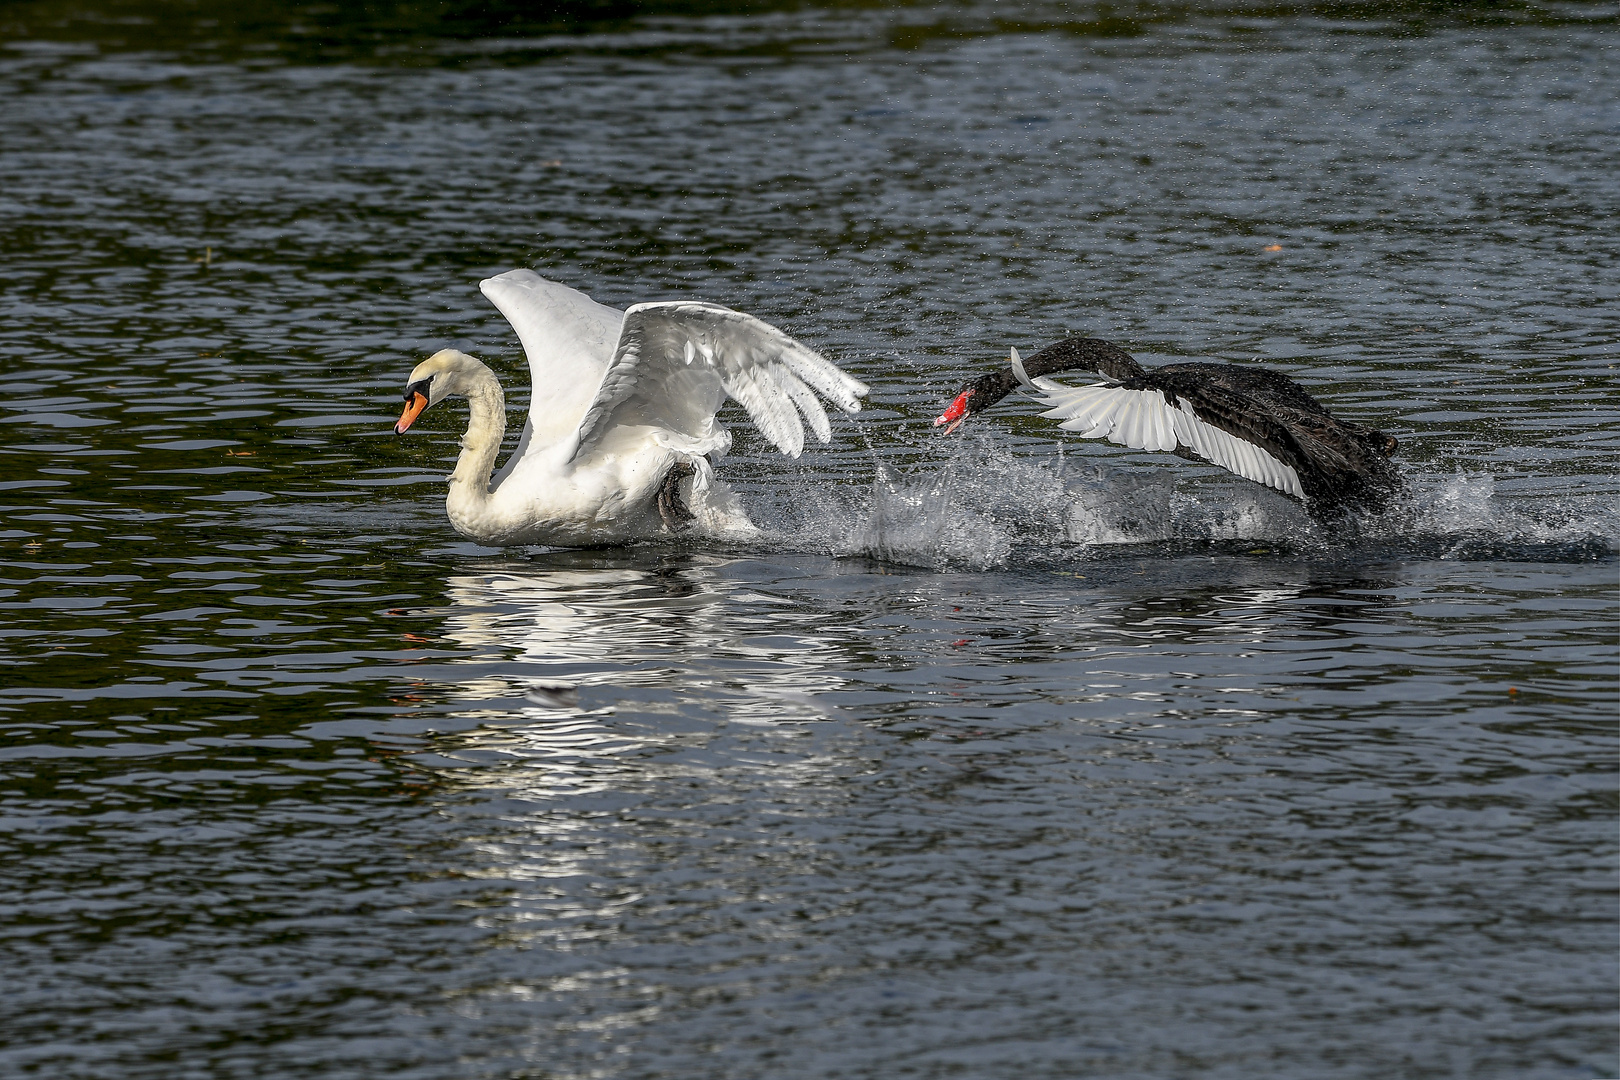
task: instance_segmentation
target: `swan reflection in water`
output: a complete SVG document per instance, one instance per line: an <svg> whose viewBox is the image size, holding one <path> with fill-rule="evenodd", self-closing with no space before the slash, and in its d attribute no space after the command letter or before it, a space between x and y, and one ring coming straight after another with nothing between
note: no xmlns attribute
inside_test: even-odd
<svg viewBox="0 0 1620 1080"><path fill-rule="evenodd" d="M457 714L482 726L443 738L436 750L466 766L544 768L517 784L537 798L611 787L629 758L650 759L679 745L703 744L732 725L801 730L804 722L828 719L834 708L818 697L841 687L843 660L831 637L795 628L802 618L786 595L766 595L723 573L727 560L690 557L643 566L603 565L599 554L594 565L496 571L449 578L445 634L475 653L461 662L474 670L453 682ZM594 556L579 553L556 557L579 562Z"/></svg>

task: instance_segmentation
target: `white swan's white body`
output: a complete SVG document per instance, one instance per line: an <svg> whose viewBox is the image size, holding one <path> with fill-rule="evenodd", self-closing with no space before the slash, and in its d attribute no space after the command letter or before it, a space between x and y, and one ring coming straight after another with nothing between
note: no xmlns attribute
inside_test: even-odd
<svg viewBox="0 0 1620 1080"><path fill-rule="evenodd" d="M490 369L464 353L445 349L415 368L406 391L407 408L395 430L403 432L423 409L449 396L467 396L471 416L445 505L456 530L480 543L591 546L626 542L668 531L657 499L671 470L686 464L694 471L678 488L696 531L718 535L756 532L731 490L713 474L711 462L726 453L732 439L715 415L728 396L742 404L767 438L782 451L796 457L804 445L804 421L821 442L830 440L830 425L814 391L851 413L868 388L805 346L754 317L713 304L685 301L638 304L622 312L527 270L515 270L483 281L480 288L515 328L529 360L533 388L528 418L515 453L498 474L490 476L505 430L504 394Z"/></svg>

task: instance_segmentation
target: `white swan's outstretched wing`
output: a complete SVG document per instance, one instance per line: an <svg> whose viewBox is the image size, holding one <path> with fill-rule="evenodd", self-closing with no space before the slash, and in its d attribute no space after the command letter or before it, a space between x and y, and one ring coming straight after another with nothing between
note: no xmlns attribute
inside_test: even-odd
<svg viewBox="0 0 1620 1080"><path fill-rule="evenodd" d="M1184 397L1172 406L1161 389L1135 390L1108 384L1067 386L1046 378L1036 378L1028 383L1040 401L1050 408L1042 416L1061 420L1060 427L1080 434L1083 438L1102 438L1131 448L1166 451L1186 447L1199 457L1232 472L1295 497L1305 497L1297 471L1260 446L1235 435L1201 418Z"/></svg>
<svg viewBox="0 0 1620 1080"><path fill-rule="evenodd" d="M816 393L850 414L859 411L858 399L869 389L809 348L757 318L716 304L687 301L636 304L627 310L612 361L579 426L578 455L615 427L641 425L659 427L684 438L689 446L724 445L714 416L727 395L740 403L774 446L795 457L804 446L804 420L822 443L830 440L830 425Z"/></svg>
<svg viewBox="0 0 1620 1080"><path fill-rule="evenodd" d="M584 293L546 279L527 269L516 269L480 282L480 288L514 327L527 355L531 377L529 420L524 433L522 447L512 460L517 461L531 442L538 447L551 445L574 434L610 363L625 313L593 301Z"/></svg>

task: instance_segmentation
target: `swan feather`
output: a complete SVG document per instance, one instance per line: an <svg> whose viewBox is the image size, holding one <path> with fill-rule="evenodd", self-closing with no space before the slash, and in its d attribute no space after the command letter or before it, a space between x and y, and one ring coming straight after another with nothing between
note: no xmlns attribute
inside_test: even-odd
<svg viewBox="0 0 1620 1080"><path fill-rule="evenodd" d="M482 281L479 288L514 328L529 362L531 391L528 422L523 436L524 450L547 448L573 435L613 357L624 313L596 302L580 291L546 279L529 269L516 269Z"/></svg>
<svg viewBox="0 0 1620 1080"><path fill-rule="evenodd" d="M662 423L695 439L712 438L714 412L727 396L740 403L768 440L781 451L796 457L804 446L803 414L819 441L830 440L830 424L810 391L817 391L847 413L856 413L867 387L812 350L758 318L715 304L689 300L636 304L625 312L618 343L597 390L578 425L576 455L590 448L608 426L625 422L657 402ZM705 358L704 364L684 362L689 351ZM685 382L676 393L675 380Z"/></svg>
<svg viewBox="0 0 1620 1080"><path fill-rule="evenodd" d="M1284 493L1303 498L1304 493L1297 471L1260 446L1233 435L1199 417L1186 400L1170 405L1161 389L1136 390L1117 385L1099 384L1068 386L1046 378L1031 380L1047 410L1042 416L1060 420L1061 428L1079 433L1084 438L1102 438L1135 449L1173 451L1183 445L1204 460Z"/></svg>

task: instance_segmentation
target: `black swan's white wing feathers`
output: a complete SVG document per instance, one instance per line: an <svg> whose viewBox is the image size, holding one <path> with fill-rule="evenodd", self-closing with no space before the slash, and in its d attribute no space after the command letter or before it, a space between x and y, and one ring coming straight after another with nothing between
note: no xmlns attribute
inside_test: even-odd
<svg viewBox="0 0 1620 1080"><path fill-rule="evenodd" d="M1298 471L1259 445L1231 433L1201 417L1185 396L1172 405L1161 389L1130 389L1120 385L1102 384L1069 387L1044 377L1029 382L1049 410L1041 415L1060 420L1062 428L1079 433L1083 438L1102 438L1135 449L1174 451L1183 446L1200 458L1289 495L1305 498Z"/></svg>
<svg viewBox="0 0 1620 1080"><path fill-rule="evenodd" d="M616 349L595 395L579 423L576 456L600 440L613 426L652 423L698 444L716 437L715 413L728 395L742 405L767 439L783 452L796 457L804 446L804 418L819 441L830 440L830 424L816 392L847 412L854 413L868 388L813 351L758 318L715 304L687 301L636 304L626 311Z"/></svg>
<svg viewBox="0 0 1620 1080"><path fill-rule="evenodd" d="M1086 438L1106 438L1116 443L1137 449L1174 450L1177 444L1169 407L1161 391L1154 390L1139 391L1106 384L1071 387L1043 378L1034 381L1039 400L1050 409L1043 416L1060 420L1062 428L1076 432Z"/></svg>

